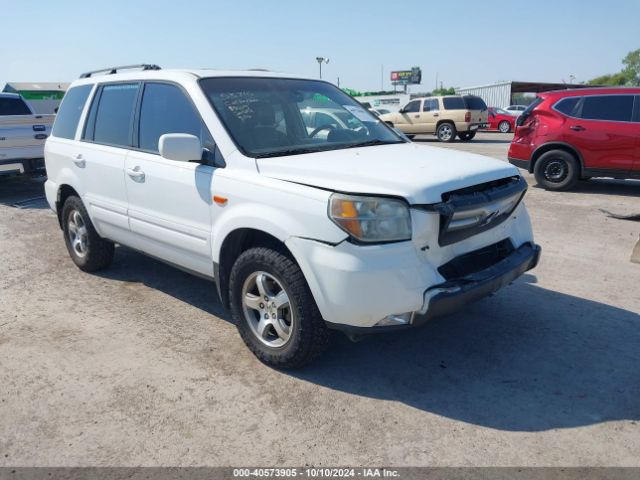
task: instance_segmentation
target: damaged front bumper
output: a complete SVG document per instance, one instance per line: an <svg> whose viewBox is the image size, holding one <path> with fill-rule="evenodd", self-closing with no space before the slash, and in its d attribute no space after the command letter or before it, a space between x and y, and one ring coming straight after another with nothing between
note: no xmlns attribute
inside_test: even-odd
<svg viewBox="0 0 640 480"><path fill-rule="evenodd" d="M339 324L330 324L331 327L342 331L352 338L356 338L361 335L383 332L388 332L399 329L419 326L435 318L453 314L468 304L494 293L501 288L511 283L525 272L535 267L540 259L541 247L531 243L525 243L502 260L482 270L457 278L451 279L443 283L432 287L425 291L422 309L414 312L406 324L386 326L363 327Z"/></svg>
<svg viewBox="0 0 640 480"><path fill-rule="evenodd" d="M538 263L541 251L540 246L528 243L521 246L510 255L497 263L485 269L458 279L450 280L443 284L432 287L425 292L425 300L422 310L414 315L411 325L416 326L421 325L432 319L454 313L465 305L487 296L512 282L525 272L535 267Z"/></svg>

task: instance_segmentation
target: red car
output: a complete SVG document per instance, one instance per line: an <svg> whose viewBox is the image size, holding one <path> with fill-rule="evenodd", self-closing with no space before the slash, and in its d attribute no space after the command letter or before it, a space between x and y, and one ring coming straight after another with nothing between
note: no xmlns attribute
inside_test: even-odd
<svg viewBox="0 0 640 480"><path fill-rule="evenodd" d="M508 153L509 161L518 167L533 172L538 183L548 190L568 190L580 180L593 177L640 178L640 88L620 88L589 88L541 93L516 121L516 131Z"/></svg>
<svg viewBox="0 0 640 480"><path fill-rule="evenodd" d="M488 107L488 121L489 125L488 130L496 130L502 133L507 133L513 131L515 126L516 118L515 116L510 114L505 110L500 108L494 107Z"/></svg>

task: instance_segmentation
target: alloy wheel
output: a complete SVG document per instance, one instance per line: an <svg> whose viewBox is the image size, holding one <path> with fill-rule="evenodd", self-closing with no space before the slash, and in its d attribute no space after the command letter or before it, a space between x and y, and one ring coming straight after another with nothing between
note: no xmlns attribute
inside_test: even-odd
<svg viewBox="0 0 640 480"><path fill-rule="evenodd" d="M68 218L68 236L71 247L76 255L82 258L86 256L88 251L88 233L86 225L82 216L78 210L72 210Z"/></svg>
<svg viewBox="0 0 640 480"><path fill-rule="evenodd" d="M439 138L444 141L449 141L447 140L451 139L453 133L452 129L449 125L445 125L439 128Z"/></svg>
<svg viewBox="0 0 640 480"><path fill-rule="evenodd" d="M281 283L274 276L262 271L251 274L245 281L242 290L242 307L245 318L252 332L263 344L273 348L282 347L290 340L295 320L288 295Z"/></svg>

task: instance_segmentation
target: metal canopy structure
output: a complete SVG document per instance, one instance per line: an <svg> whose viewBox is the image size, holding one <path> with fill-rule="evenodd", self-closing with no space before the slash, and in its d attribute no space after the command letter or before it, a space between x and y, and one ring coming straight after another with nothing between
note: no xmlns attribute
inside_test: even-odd
<svg viewBox="0 0 640 480"><path fill-rule="evenodd" d="M514 95L519 94L531 94L532 98L537 93L548 91L557 90L578 88L593 87L593 85L541 82L508 81L491 84L470 87L456 88L455 91L459 94L467 94L480 96L488 106L497 107L504 107L514 103Z"/></svg>

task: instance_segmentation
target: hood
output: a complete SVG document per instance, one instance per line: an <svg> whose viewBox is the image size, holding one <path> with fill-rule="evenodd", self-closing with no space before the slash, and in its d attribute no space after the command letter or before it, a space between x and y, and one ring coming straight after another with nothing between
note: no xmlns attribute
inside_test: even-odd
<svg viewBox="0 0 640 480"><path fill-rule="evenodd" d="M444 148L421 146L411 143L366 147L280 157L257 159L260 174L273 178L345 193L401 196L411 204L426 204L442 202L442 193L518 174L518 169L506 162L479 155Z"/></svg>

